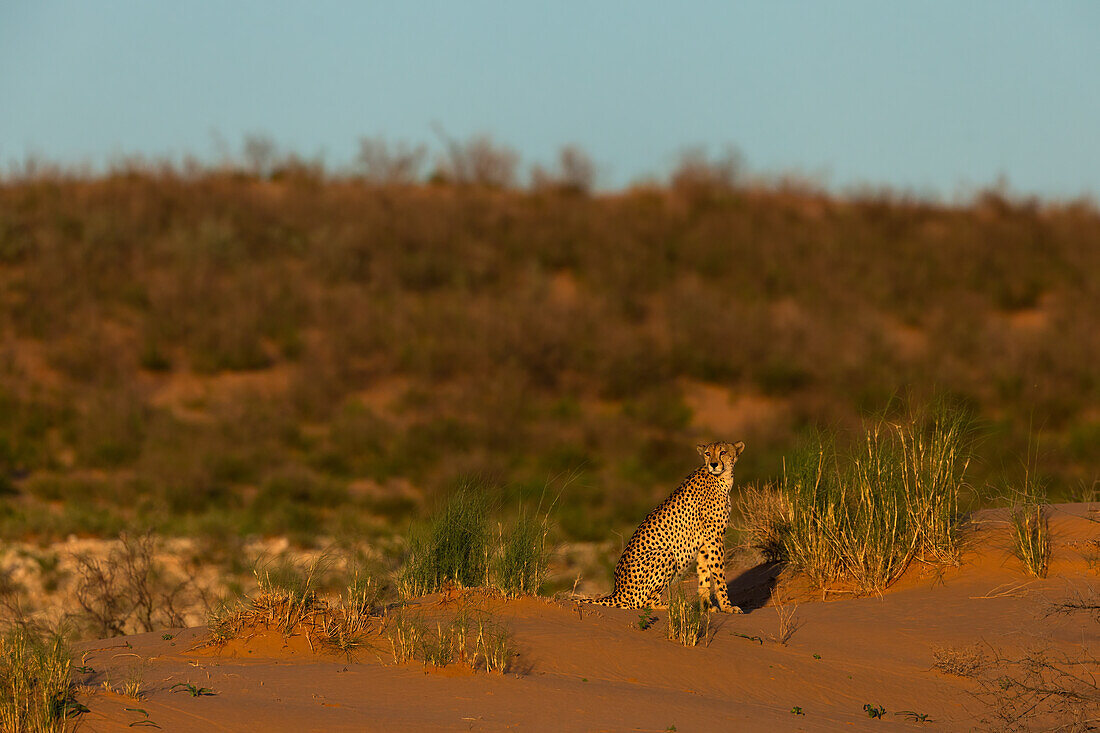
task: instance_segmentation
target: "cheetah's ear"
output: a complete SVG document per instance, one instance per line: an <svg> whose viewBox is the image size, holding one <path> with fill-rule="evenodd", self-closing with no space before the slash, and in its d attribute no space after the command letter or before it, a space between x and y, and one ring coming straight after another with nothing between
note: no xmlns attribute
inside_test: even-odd
<svg viewBox="0 0 1100 733"><path fill-rule="evenodd" d="M745 446L744 442L738 441L731 446L734 450L735 457L739 457L744 450Z"/></svg>
<svg viewBox="0 0 1100 733"><path fill-rule="evenodd" d="M696 448L700 456L704 455L705 451L707 447L707 444L697 444Z"/></svg>

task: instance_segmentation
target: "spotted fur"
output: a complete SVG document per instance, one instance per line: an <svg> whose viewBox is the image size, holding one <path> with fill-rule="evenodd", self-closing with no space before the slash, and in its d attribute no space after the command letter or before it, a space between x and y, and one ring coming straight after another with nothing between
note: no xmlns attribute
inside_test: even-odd
<svg viewBox="0 0 1100 733"><path fill-rule="evenodd" d="M713 604L712 585L718 608L726 612L741 613L729 600L724 571L724 540L731 508L730 493L733 483L733 467L744 448L744 443L717 442L696 446L704 465L688 476L670 496L648 515L631 537L615 569L615 588L611 595L588 601L600 605L633 609L657 606L662 588L693 561L697 562L700 597L709 604Z"/></svg>

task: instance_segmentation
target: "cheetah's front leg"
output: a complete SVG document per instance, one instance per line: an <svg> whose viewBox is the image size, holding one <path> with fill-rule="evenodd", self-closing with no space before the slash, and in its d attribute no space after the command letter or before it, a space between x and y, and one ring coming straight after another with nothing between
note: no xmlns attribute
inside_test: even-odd
<svg viewBox="0 0 1100 733"><path fill-rule="evenodd" d="M724 553L720 539L714 539L704 542L699 551L697 559L700 597L709 603L711 596L711 585L713 581L719 608L723 611L729 613L742 613L741 609L730 602L727 587L724 570Z"/></svg>

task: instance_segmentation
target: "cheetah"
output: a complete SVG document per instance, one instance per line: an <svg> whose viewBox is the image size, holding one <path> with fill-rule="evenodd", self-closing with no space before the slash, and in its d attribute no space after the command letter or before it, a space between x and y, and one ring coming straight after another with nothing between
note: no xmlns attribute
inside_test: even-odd
<svg viewBox="0 0 1100 733"><path fill-rule="evenodd" d="M671 495L647 516L632 536L615 568L615 588L611 595L587 601L599 605L634 609L656 606L662 590L671 579L694 560L697 564L700 597L710 607L713 603L711 586L713 582L718 608L724 612L741 613L741 609L729 601L724 570L724 540L731 508L730 493L733 483L733 467L745 446L740 443L715 442L696 446L704 465L687 477Z"/></svg>

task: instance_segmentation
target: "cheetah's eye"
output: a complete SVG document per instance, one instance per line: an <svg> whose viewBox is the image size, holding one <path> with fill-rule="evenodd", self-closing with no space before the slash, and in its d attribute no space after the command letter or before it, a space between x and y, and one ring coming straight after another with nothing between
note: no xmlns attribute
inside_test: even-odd
<svg viewBox="0 0 1100 733"><path fill-rule="evenodd" d="M720 451L719 455L722 456L726 455L727 451L723 450L721 451Z"/></svg>

